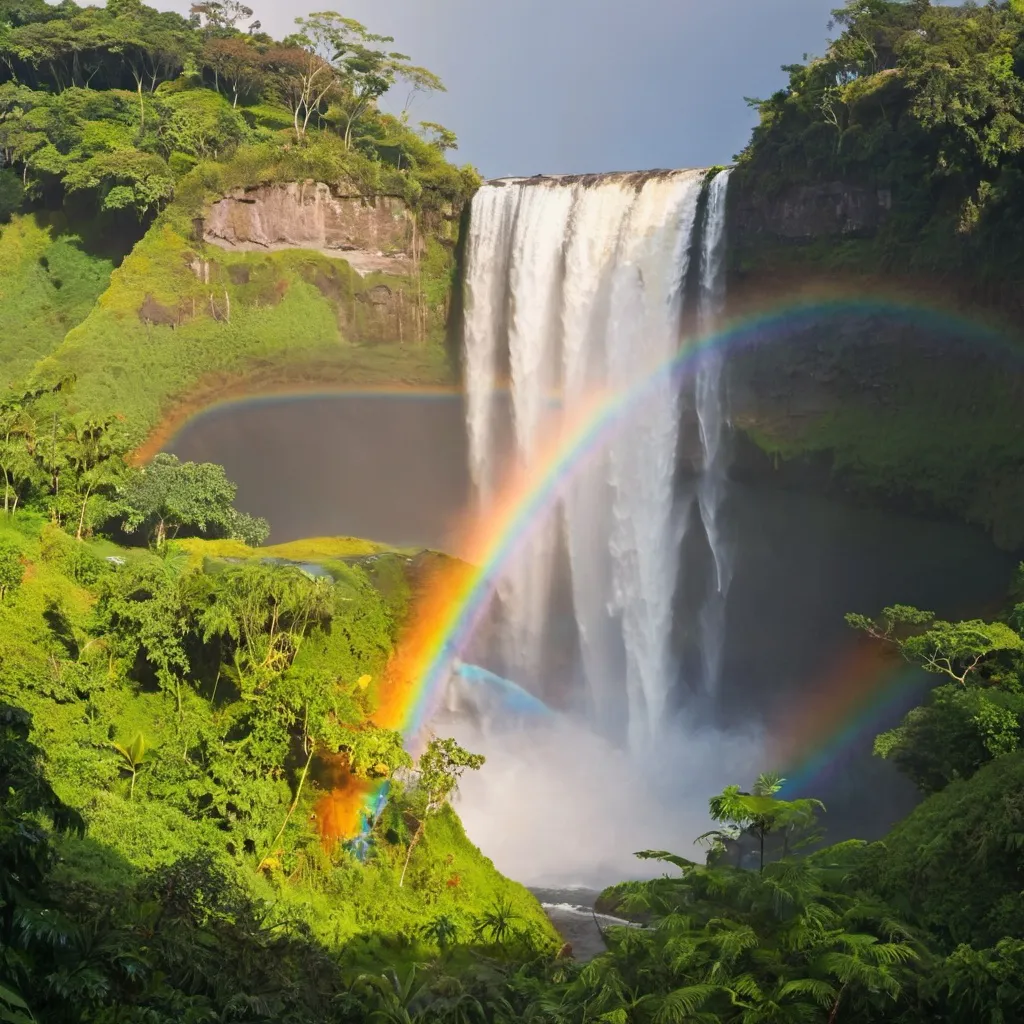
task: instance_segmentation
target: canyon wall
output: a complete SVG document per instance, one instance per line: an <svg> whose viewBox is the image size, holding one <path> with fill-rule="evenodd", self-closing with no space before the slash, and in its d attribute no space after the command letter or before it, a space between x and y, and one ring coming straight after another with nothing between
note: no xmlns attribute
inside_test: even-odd
<svg viewBox="0 0 1024 1024"><path fill-rule="evenodd" d="M986 300L926 274L917 280L883 249L882 238L893 200L888 192L845 182L789 187L771 195L759 194L740 177L730 211L728 290L731 314L741 323L771 309L773 315L731 349L729 381L731 420L740 433L735 475L773 478L786 485L835 490L857 498L918 513L953 516L984 527L999 546L1013 551L1024 546L1024 382L1011 317Z"/></svg>

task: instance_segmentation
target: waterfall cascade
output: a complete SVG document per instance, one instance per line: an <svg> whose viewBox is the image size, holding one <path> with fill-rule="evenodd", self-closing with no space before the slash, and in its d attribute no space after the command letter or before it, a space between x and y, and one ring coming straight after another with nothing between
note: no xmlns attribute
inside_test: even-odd
<svg viewBox="0 0 1024 1024"><path fill-rule="evenodd" d="M705 171L506 180L481 187L471 208L466 267L465 370L471 469L481 502L487 502L507 457L528 465L545 433L561 417L573 418L593 389L622 390L642 381L679 351L691 261L698 276L697 317L701 331L711 330L724 302L723 251L727 171L704 189ZM680 673L671 644L683 529L696 505L713 564L699 618L703 687L712 685L717 674L729 564L721 516L725 477L721 357L712 351L682 390L668 380L649 394L606 446L574 477L562 499L561 515L540 526L499 585L499 649L504 673L529 687L547 672L556 566L564 564L578 653L574 674L583 683L580 705L595 729L638 750L657 736L671 716ZM682 423L696 423L702 464L697 479L680 493L676 478ZM508 378L508 399L498 384Z"/></svg>

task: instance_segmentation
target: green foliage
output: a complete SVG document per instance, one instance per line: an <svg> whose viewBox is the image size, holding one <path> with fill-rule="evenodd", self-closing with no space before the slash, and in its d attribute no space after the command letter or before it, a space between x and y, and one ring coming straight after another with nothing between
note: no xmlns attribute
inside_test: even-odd
<svg viewBox="0 0 1024 1024"><path fill-rule="evenodd" d="M839 180L890 190L893 207L862 270L963 272L982 287L1000 280L1009 285L1021 263L1011 239L1021 212L1018 183L1024 170L1024 83L1021 79L1024 23L1019 5L1002 3L945 5L895 0L852 0L834 13L834 25L841 30L822 57L785 67L790 84L767 99L753 101L761 120L740 159L742 180L762 197L789 185Z"/></svg>
<svg viewBox="0 0 1024 1024"><path fill-rule="evenodd" d="M214 464L181 463L174 455L161 453L154 458L151 464L138 472L126 488L122 501L125 512L124 527L130 533L144 527L150 531L158 548L162 547L168 536L175 537L182 528L223 535L255 546L267 538L270 529L266 522L236 511L233 504L237 489L227 478L223 468Z"/></svg>
<svg viewBox="0 0 1024 1024"><path fill-rule="evenodd" d="M935 620L934 613L921 611L909 606L899 605L884 609L877 621L865 616L853 613L846 615L848 624L876 639L894 644L906 659L931 673L944 675L964 687L993 655L1020 652L1024 647L1024 640L1005 623L975 620L952 623Z"/></svg>
<svg viewBox="0 0 1024 1024"><path fill-rule="evenodd" d="M398 627L393 611L406 605L384 565L406 566L406 559L378 551L363 569L360 548L319 542L277 550L308 558L344 554L350 562L328 560L329 576L316 578L230 542L228 562L219 557L219 542L165 543L160 554L72 537L27 511L0 532L18 544L30 573L5 604L0 639L0 691L33 709L37 741L50 757L46 772L55 792L87 821L87 837L59 839L61 890L52 897L66 915L114 929L127 952L137 953L140 933L95 908L125 907L155 928L139 907L194 884L220 890L228 879L239 915L249 905L261 924L252 932L219 931L241 919L201 910L213 896L200 895L188 904L220 937L200 942L228 942L241 951L271 933L324 960L346 942L354 955L378 964L389 948L430 950L440 939L422 932L422 922L440 916L452 921L460 941L471 942L475 920L494 904L511 901L520 928L508 954L553 947L553 932L530 894L502 878L469 842L446 807L429 818L399 886L408 848L380 822L374 831L371 858L360 866L342 845L328 853L316 828L317 813L344 764L368 778L390 777L397 821L410 809L396 776L412 765L396 733L374 728L368 678L382 672ZM23 973L10 990L57 1021L50 989ZM246 987L239 974L225 977L203 997L222 1007ZM173 989L180 981L173 941L150 961ZM164 997L146 986L123 989L114 984L124 1005ZM172 886L154 889L153 871L179 879ZM78 946L69 942L63 964L74 964ZM104 1006L109 986L89 998ZM300 1006L289 982L286 1006ZM378 592L367 569L389 587ZM158 918L176 933L167 909ZM214 956L202 985L212 984Z"/></svg>
<svg viewBox="0 0 1024 1024"><path fill-rule="evenodd" d="M0 339L0 396L19 384L38 361L56 349L70 328L85 319L100 293L107 287L112 267L111 260L87 253L79 236L69 232L58 217L48 221L40 216L16 216L12 222L0 230L0 260L6 272L0 277L0 313L5 327Z"/></svg>
<svg viewBox="0 0 1024 1024"><path fill-rule="evenodd" d="M10 328L0 342L0 357L13 387L83 319L107 283L112 286L81 334L71 333L56 364L43 361L42 379L79 382L71 405L100 418L120 412L138 443L176 401L209 374L248 372L257 361L263 374L299 364L311 375L377 382L396 375L429 383L451 379L443 344L453 264L451 244L457 210L479 183L475 171L450 166L443 155L452 140L442 133L429 143L402 119L379 113L375 102L399 79L416 89L441 87L433 75L375 44L385 41L357 23L329 13L311 16L298 36L282 44L257 31L241 32L243 7L199 5L193 22L129 2L115 18L110 9L61 5L38 17L11 9L0 33L0 164L3 168L0 221L25 189L32 205L60 202L105 245L112 237L130 245L161 210L165 214L122 274L110 280L111 263L88 257L59 275L45 252L24 252L26 241L43 248L26 221L17 220L0 234L0 256L13 272L0 287L0 310ZM211 277L197 278L190 267L208 260L201 244L193 242L193 220L211 200L236 187L309 178L363 194L402 197L418 220L419 237L429 238L427 259L414 262L410 276L361 279L341 261L303 257L217 257ZM366 294L381 285L396 295L394 309L382 316ZM384 344L378 351L355 352L350 343Z"/></svg>
<svg viewBox="0 0 1024 1024"><path fill-rule="evenodd" d="M12 216L20 208L24 198L24 189L21 182L13 171L6 169L0 169L0 224L9 222Z"/></svg>
<svg viewBox="0 0 1024 1024"><path fill-rule="evenodd" d="M742 839L745 835L753 838L757 845L759 871L763 872L765 867L766 839L774 834L782 838L781 856L785 858L794 850L820 837L812 832L816 822L816 810L825 810L821 802L810 797L787 801L776 796L786 781L774 773L762 773L756 781L751 793L743 792L735 785L727 787L722 793L709 799L710 818L722 824L722 828L708 832L699 837L697 841L710 844L709 863L721 859L731 849L735 849L738 857L742 857ZM647 851L637 856L671 859L664 854ZM690 865L687 861L679 864L686 873Z"/></svg>
<svg viewBox="0 0 1024 1024"><path fill-rule="evenodd" d="M985 762L1018 749L1024 727L1024 695L1020 691L1020 653L1024 646L1019 633L1006 623L975 620L952 623L936 620L933 613L899 605L884 609L876 620L859 614L846 615L848 624L874 639L896 647L906 660L929 672L947 677L951 682L932 691L925 705L912 709L899 726L875 738L875 753L891 760L926 793L936 792L955 779L969 779Z"/></svg>
<svg viewBox="0 0 1024 1024"><path fill-rule="evenodd" d="M955 780L921 804L880 843L873 846L860 874L862 882L888 900L907 920L926 929L943 951L951 953L964 942L980 949L994 945L1004 937L1024 934L1024 877L1021 854L1024 831L1024 754L1020 750L1004 755L981 767L969 780Z"/></svg>
<svg viewBox="0 0 1024 1024"><path fill-rule="evenodd" d="M482 755L471 753L462 747L453 739L433 738L420 758L418 765L420 784L427 793L429 808L439 808L457 791L459 780L466 770L480 770L486 761Z"/></svg>
<svg viewBox="0 0 1024 1024"><path fill-rule="evenodd" d="M926 793L937 792L955 779L969 779L981 766L994 758L1017 750L1024 734L1024 695L991 687L963 687L948 683L932 691L925 705L911 710L900 725L877 737L874 745L875 753L892 761Z"/></svg>
<svg viewBox="0 0 1024 1024"><path fill-rule="evenodd" d="M25 572L20 546L10 535L0 534L0 603L4 600L9 592L13 592L21 585Z"/></svg>
<svg viewBox="0 0 1024 1024"><path fill-rule="evenodd" d="M681 876L616 886L604 899L621 912L643 915L645 926L609 929L609 952L590 964L562 989L561 1006L578 1012L586 1004L595 1014L624 1014L620 1019L646 1021L879 1021L896 1019L920 954L908 932L876 900L844 884L838 864L785 859L765 866L763 872L685 864Z"/></svg>

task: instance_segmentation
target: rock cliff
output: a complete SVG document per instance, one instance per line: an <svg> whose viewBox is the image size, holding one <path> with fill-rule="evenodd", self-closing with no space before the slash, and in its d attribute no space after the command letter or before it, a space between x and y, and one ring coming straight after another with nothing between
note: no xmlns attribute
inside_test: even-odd
<svg viewBox="0 0 1024 1024"><path fill-rule="evenodd" d="M737 191L730 214L738 245L750 244L760 236L768 236L782 240L801 241L848 236L863 236L873 233L882 223L892 208L892 191L837 181L812 185L796 185L785 188L773 195L760 195L741 186Z"/></svg>
<svg viewBox="0 0 1024 1024"><path fill-rule="evenodd" d="M353 191L338 190L322 182L309 182L265 185L233 192L213 204L197 227L205 241L226 249L245 251L273 251L301 248L344 259L362 276L372 273L407 275L423 248L412 217L402 200L385 196L368 198Z"/></svg>

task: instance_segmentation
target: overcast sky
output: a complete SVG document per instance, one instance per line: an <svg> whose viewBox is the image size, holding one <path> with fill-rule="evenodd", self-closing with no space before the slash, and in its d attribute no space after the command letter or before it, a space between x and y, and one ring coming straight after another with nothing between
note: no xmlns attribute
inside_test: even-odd
<svg viewBox="0 0 1024 1024"><path fill-rule="evenodd" d="M441 76L449 91L436 97L417 97L410 112L413 120L438 120L456 132L461 142L456 158L473 163L487 176L699 166L729 162L745 143L755 119L743 97L765 97L786 82L780 66L824 51L829 12L840 0L247 0L268 31L280 38L297 15L334 6L380 33L394 35L397 47ZM191 0L148 0L152 5L187 12Z"/></svg>

